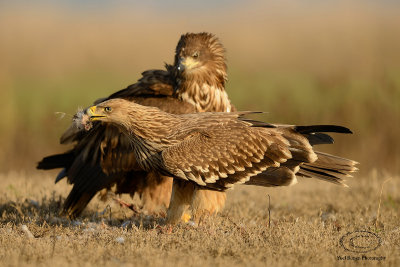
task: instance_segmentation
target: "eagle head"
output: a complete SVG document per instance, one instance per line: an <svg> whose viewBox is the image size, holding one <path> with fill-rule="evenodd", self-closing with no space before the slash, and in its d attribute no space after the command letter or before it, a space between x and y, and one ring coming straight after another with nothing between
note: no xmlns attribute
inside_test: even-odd
<svg viewBox="0 0 400 267"><path fill-rule="evenodd" d="M111 99L100 103L94 106L89 107L86 111L87 116L89 117L89 121L93 122L94 121L99 121L119 124L125 120L126 116L125 112L129 109L131 109L134 104L122 99Z"/></svg>
<svg viewBox="0 0 400 267"><path fill-rule="evenodd" d="M176 48L175 61L174 65L180 77L184 79L191 76L207 74L212 79L214 77L227 75L226 74L225 49L216 36L210 33L203 32L201 33L187 33L182 35L178 43ZM221 78L224 80L227 78L223 77Z"/></svg>

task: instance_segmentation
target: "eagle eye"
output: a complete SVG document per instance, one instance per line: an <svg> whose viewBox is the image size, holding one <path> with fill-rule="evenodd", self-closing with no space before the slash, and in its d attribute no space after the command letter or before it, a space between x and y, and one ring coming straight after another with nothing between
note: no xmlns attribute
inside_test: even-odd
<svg viewBox="0 0 400 267"><path fill-rule="evenodd" d="M107 107L104 108L105 112L106 112L110 113L112 110L112 108L107 106Z"/></svg>
<svg viewBox="0 0 400 267"><path fill-rule="evenodd" d="M199 52L197 51L193 53L192 57L194 58L198 58L199 56Z"/></svg>

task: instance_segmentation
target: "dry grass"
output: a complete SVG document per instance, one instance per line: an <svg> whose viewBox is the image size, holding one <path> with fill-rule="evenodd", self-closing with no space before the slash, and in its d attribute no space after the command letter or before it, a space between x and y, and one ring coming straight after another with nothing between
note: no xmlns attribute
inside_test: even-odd
<svg viewBox="0 0 400 267"><path fill-rule="evenodd" d="M144 215L133 215L131 211L119 207L112 203L102 203L95 198L79 220L71 222L57 215L61 203L70 188L65 184L53 184L53 177L40 174L27 175L22 173L11 173L0 176L4 187L0 189L0 257L3 266L31 266L76 265L93 266L97 265L116 266L227 266L245 265L250 266L339 265L338 256L381 256L386 257L381 264L398 266L400 262L400 228L398 223L400 218L399 177L395 177L386 183L382 194L379 221L375 226L381 186L387 176L374 172L367 176L355 178L349 181L350 189L343 188L314 180L302 180L295 187L271 189L239 186L229 193L229 200L225 210L219 216L206 219L197 227L187 225L174 227L172 230L163 225L163 219ZM361 254L346 251L339 244L339 239L346 233L355 230L367 230L375 233L382 239L382 245L377 250ZM376 260L365 261L346 260L347 265L372 264L379 264ZM271 197L271 228L268 227L268 193ZM33 239L23 229L24 224L33 235Z"/></svg>

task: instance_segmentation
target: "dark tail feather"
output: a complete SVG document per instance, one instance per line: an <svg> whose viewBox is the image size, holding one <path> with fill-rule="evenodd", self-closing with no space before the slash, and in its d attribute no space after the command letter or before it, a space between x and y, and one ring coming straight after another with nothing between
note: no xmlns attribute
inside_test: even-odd
<svg viewBox="0 0 400 267"><path fill-rule="evenodd" d="M300 170L295 175L311 178L315 178L340 185L347 186L344 182L344 179L348 177L352 177L351 173L352 173L358 170L357 166L358 162L325 153L315 151L319 159L312 163L304 163L300 166Z"/></svg>
<svg viewBox="0 0 400 267"><path fill-rule="evenodd" d="M82 161L78 160L71 167L69 171L69 177L74 185L72 189L64 203L63 213L71 218L79 216L97 192L104 188L107 188L114 184L117 178L120 177L119 174L108 175L104 173L99 165L95 165L85 164Z"/></svg>
<svg viewBox="0 0 400 267"><path fill-rule="evenodd" d="M72 189L64 203L63 212L66 215L71 218L75 218L81 214L81 213L95 195L99 188L98 186L102 186L102 178L101 174L105 175L101 170L101 168L97 166L88 165L79 160L78 160L70 167L70 176L74 185ZM94 183L94 177L99 178L98 183Z"/></svg>
<svg viewBox="0 0 400 267"><path fill-rule="evenodd" d="M342 126L332 125L311 125L309 126L295 126L295 130L300 133L304 134L315 133L329 132L334 133L332 132L339 133L346 133L351 134L352 132L351 130L347 128Z"/></svg>
<svg viewBox="0 0 400 267"><path fill-rule="evenodd" d="M294 130L299 133L303 134L308 140L311 145L328 144L334 144L334 139L329 135L325 133L339 133L352 134L352 131L346 127L334 125L312 125L310 126L294 126Z"/></svg>
<svg viewBox="0 0 400 267"><path fill-rule="evenodd" d="M320 133L311 133L309 134L304 134L308 140L311 145L328 144L332 144L334 143L334 139L330 136L328 134Z"/></svg>
<svg viewBox="0 0 400 267"><path fill-rule="evenodd" d="M85 208L94 196L95 196L96 192L81 192L81 190L75 186L74 186L64 203L63 214L68 216L69 218L73 219L80 215Z"/></svg>
<svg viewBox="0 0 400 267"><path fill-rule="evenodd" d="M68 176L67 170L65 167L57 176L55 180L55 184L57 183L64 178Z"/></svg>
<svg viewBox="0 0 400 267"><path fill-rule="evenodd" d="M37 165L37 169L49 170L50 169L62 168L69 167L72 163L74 159L74 154L71 152L66 152L68 153L58 154L54 155L43 158Z"/></svg>

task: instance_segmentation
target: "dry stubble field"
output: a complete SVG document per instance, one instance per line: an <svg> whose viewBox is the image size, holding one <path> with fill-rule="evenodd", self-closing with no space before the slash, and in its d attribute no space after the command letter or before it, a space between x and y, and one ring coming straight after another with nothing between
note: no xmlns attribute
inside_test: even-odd
<svg viewBox="0 0 400 267"><path fill-rule="evenodd" d="M0 190L0 259L3 266L37 265L42 266L56 265L104 266L158 266L162 265L185 266L196 266L211 265L215 266L258 265L283 266L316 264L321 265L343 265L376 264L400 266L400 232L399 221L400 215L399 178L373 172L370 174L348 180L349 189L314 180L302 179L295 187L270 189L240 186L229 192L227 206L221 215L204 220L199 226L183 225L170 228L163 225L163 219L144 215L135 215L128 209L119 207L112 201L105 203L95 199L78 220L72 222L58 216L59 207L70 187L65 183L53 185L53 176L41 173L32 174L12 173L0 176L4 186ZM357 230L365 230L371 233L362 233L353 240L353 247L380 247L365 253L348 252L340 243L341 236ZM352 250L350 236L344 238L344 246ZM268 193L270 197L270 226L268 220ZM382 184L390 178L385 184L381 193ZM381 203L378 214L379 199Z"/></svg>

